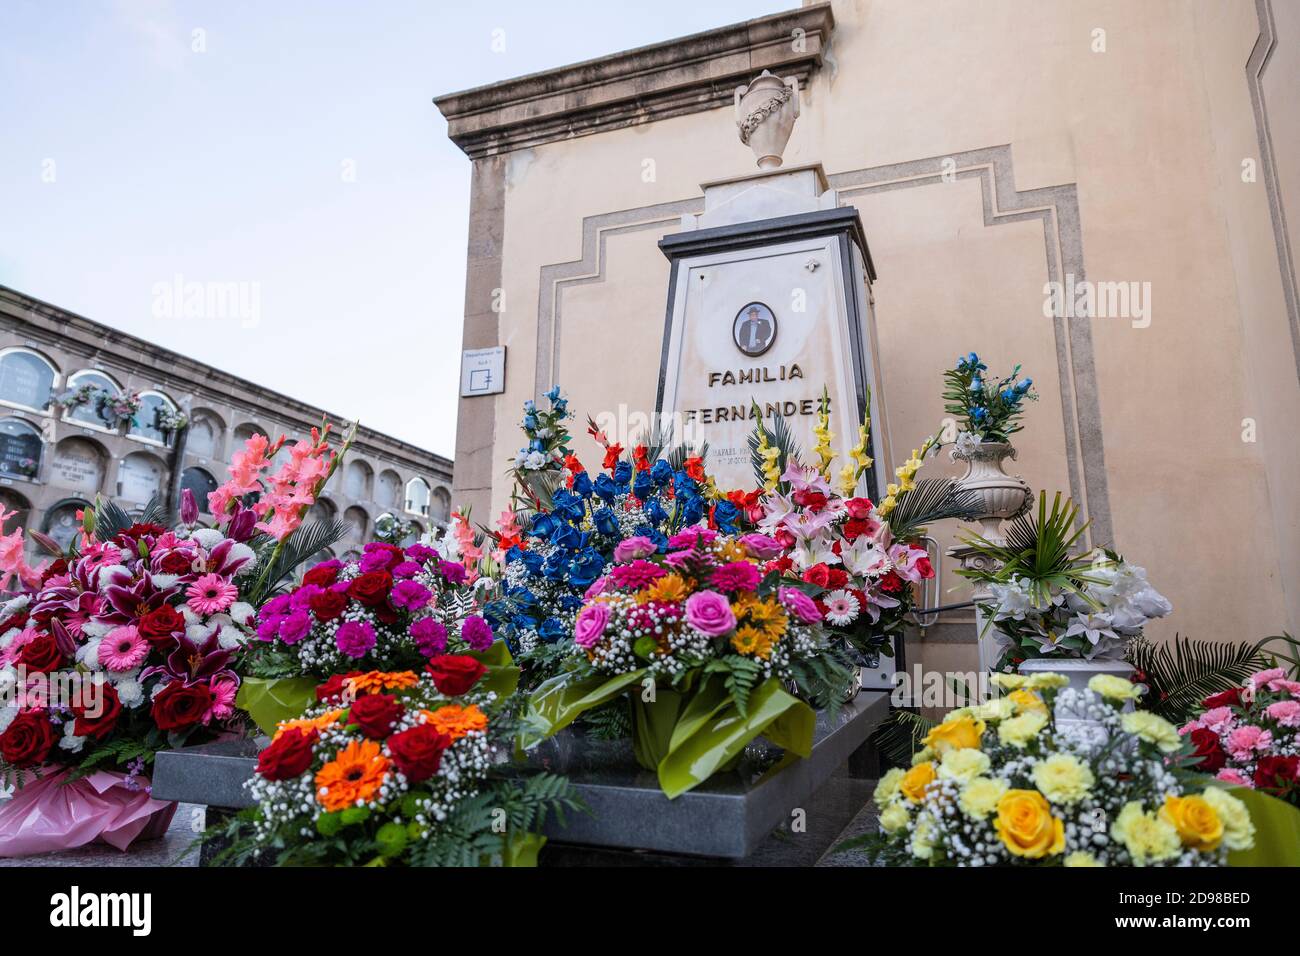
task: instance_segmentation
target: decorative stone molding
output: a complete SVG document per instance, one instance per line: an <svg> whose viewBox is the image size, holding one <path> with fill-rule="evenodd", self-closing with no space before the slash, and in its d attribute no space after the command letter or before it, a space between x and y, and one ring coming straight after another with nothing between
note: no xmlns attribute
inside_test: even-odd
<svg viewBox="0 0 1300 956"><path fill-rule="evenodd" d="M731 105L737 85L744 85L764 70L805 83L822 62L823 51L835 23L830 3L820 3L605 57L439 97L433 101L448 121L448 135L466 154L475 159L576 137Z"/></svg>

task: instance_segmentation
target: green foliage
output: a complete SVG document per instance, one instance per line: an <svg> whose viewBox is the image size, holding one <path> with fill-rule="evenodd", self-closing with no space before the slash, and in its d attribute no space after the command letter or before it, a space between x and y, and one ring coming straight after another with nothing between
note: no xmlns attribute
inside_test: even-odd
<svg viewBox="0 0 1300 956"><path fill-rule="evenodd" d="M877 729L871 739L883 757L892 765L904 767L910 766L912 755L922 748L921 741L936 724L919 714L909 710L892 710L887 718Z"/></svg>
<svg viewBox="0 0 1300 956"><path fill-rule="evenodd" d="M1009 376L994 383L985 380L983 374L987 368L974 354L958 362L957 366L944 372L944 387L942 395L945 412L963 423L963 430L981 436L984 441L1005 442L1024 427L1018 422L1024 410L1023 400L1036 401L1038 396L1030 387L1032 383L1027 379L1018 385L1021 366L1016 365Z"/></svg>
<svg viewBox="0 0 1300 956"><path fill-rule="evenodd" d="M1245 642L1233 644L1184 638L1176 635L1170 643L1155 643L1144 637L1137 638L1130 644L1127 659L1140 673L1137 678L1148 686L1149 692L1139 701L1141 706L1177 724L1185 723L1199 713L1201 701L1206 697L1241 685L1249 675L1270 665L1262 649L1273 637L1254 644Z"/></svg>
<svg viewBox="0 0 1300 956"><path fill-rule="evenodd" d="M736 705L742 717L747 716L750 695L755 687L763 678L761 661L736 654L729 654L711 660L703 667L704 673L720 673L724 675L724 686Z"/></svg>
<svg viewBox="0 0 1300 956"><path fill-rule="evenodd" d="M916 482L912 489L897 496L897 504L889 516L890 529L896 539L910 539L924 535L927 526L939 520L954 518L973 520L982 512L981 503L975 494L961 489L952 478L926 478Z"/></svg>
<svg viewBox="0 0 1300 956"><path fill-rule="evenodd" d="M258 607L273 596L279 586L287 580L298 566L316 554L341 540L346 533L346 525L340 518L300 525L280 546L273 538L265 537L257 542L257 566L261 569L256 581L246 591L242 599Z"/></svg>
<svg viewBox="0 0 1300 956"><path fill-rule="evenodd" d="M798 695L806 700L813 708L826 711L833 717L843 703L852 698L855 684L858 679L858 669L845 650L837 646L831 646L820 655L811 658L799 657L791 660L792 679L798 689Z"/></svg>
<svg viewBox="0 0 1300 956"><path fill-rule="evenodd" d="M623 740L631 737L634 729L628 699L624 696L620 696L603 705L583 714L578 721L590 738L601 740Z"/></svg>

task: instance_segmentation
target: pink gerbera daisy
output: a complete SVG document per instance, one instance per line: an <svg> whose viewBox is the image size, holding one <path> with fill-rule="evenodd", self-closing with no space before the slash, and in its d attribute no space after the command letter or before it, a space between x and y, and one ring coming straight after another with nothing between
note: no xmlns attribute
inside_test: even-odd
<svg viewBox="0 0 1300 956"><path fill-rule="evenodd" d="M845 590L835 590L826 595L823 600L826 609L825 620L830 623L837 626L844 626L853 622L858 616L861 609L857 598L851 593Z"/></svg>
<svg viewBox="0 0 1300 956"><path fill-rule="evenodd" d="M212 573L202 576L187 588L188 606L197 614L206 615L223 612L234 602L238 595L238 588L218 574Z"/></svg>
<svg viewBox="0 0 1300 956"><path fill-rule="evenodd" d="M98 661L105 669L115 672L123 672L133 670L143 662L149 651L149 644L133 624L116 628L108 633L99 644L98 653Z"/></svg>

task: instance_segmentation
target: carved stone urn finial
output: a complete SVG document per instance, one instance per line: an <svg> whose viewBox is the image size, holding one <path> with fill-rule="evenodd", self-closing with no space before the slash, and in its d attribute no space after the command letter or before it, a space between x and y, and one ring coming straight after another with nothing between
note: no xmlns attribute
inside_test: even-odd
<svg viewBox="0 0 1300 956"><path fill-rule="evenodd" d="M774 169L782 166L782 154L788 142L800 111L798 78L793 76L782 80L765 70L747 86L738 86L735 90L736 119L740 140L752 149L760 169Z"/></svg>

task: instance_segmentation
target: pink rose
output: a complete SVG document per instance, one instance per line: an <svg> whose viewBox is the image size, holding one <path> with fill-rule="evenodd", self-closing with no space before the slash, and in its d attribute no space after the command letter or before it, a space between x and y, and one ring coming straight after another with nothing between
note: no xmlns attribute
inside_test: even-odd
<svg viewBox="0 0 1300 956"><path fill-rule="evenodd" d="M709 636L720 636L728 633L736 628L736 620L729 603L724 596L716 592L706 590L697 592L689 597L686 603L686 618L688 623L698 631Z"/></svg>
<svg viewBox="0 0 1300 956"><path fill-rule="evenodd" d="M850 518L860 520L868 518L870 516L873 506L872 502L867 498L856 497L848 499L844 502L845 509Z"/></svg>
<svg viewBox="0 0 1300 956"><path fill-rule="evenodd" d="M1265 713L1271 718L1277 721L1281 726L1291 728L1300 727L1300 702L1289 700L1287 701L1280 701L1270 705L1266 708Z"/></svg>
<svg viewBox="0 0 1300 956"><path fill-rule="evenodd" d="M610 610L605 604L595 603L584 607L577 617L574 629L574 641L581 647L588 649L595 645L603 635L610 619Z"/></svg>
<svg viewBox="0 0 1300 956"><path fill-rule="evenodd" d="M775 539L763 534L753 533L740 537L740 542L751 556L759 560L767 560L773 558L782 553L783 547Z"/></svg>
<svg viewBox="0 0 1300 956"><path fill-rule="evenodd" d="M778 592L779 599L784 606L802 622L808 624L820 623L822 616L814 601L801 591L796 588L788 587L781 587Z"/></svg>
<svg viewBox="0 0 1300 956"><path fill-rule="evenodd" d="M678 533L668 539L668 546L673 549L694 548L712 543L718 537L718 532L703 526L693 526Z"/></svg>
<svg viewBox="0 0 1300 956"><path fill-rule="evenodd" d="M607 576L602 576L594 581L587 589L584 594L584 599L589 600L604 593L607 589L609 584L609 580Z"/></svg>
<svg viewBox="0 0 1300 956"><path fill-rule="evenodd" d="M649 557L654 554L657 549L655 544L649 537L637 535L619 542L614 549L614 560L618 563L627 563L637 559Z"/></svg>

